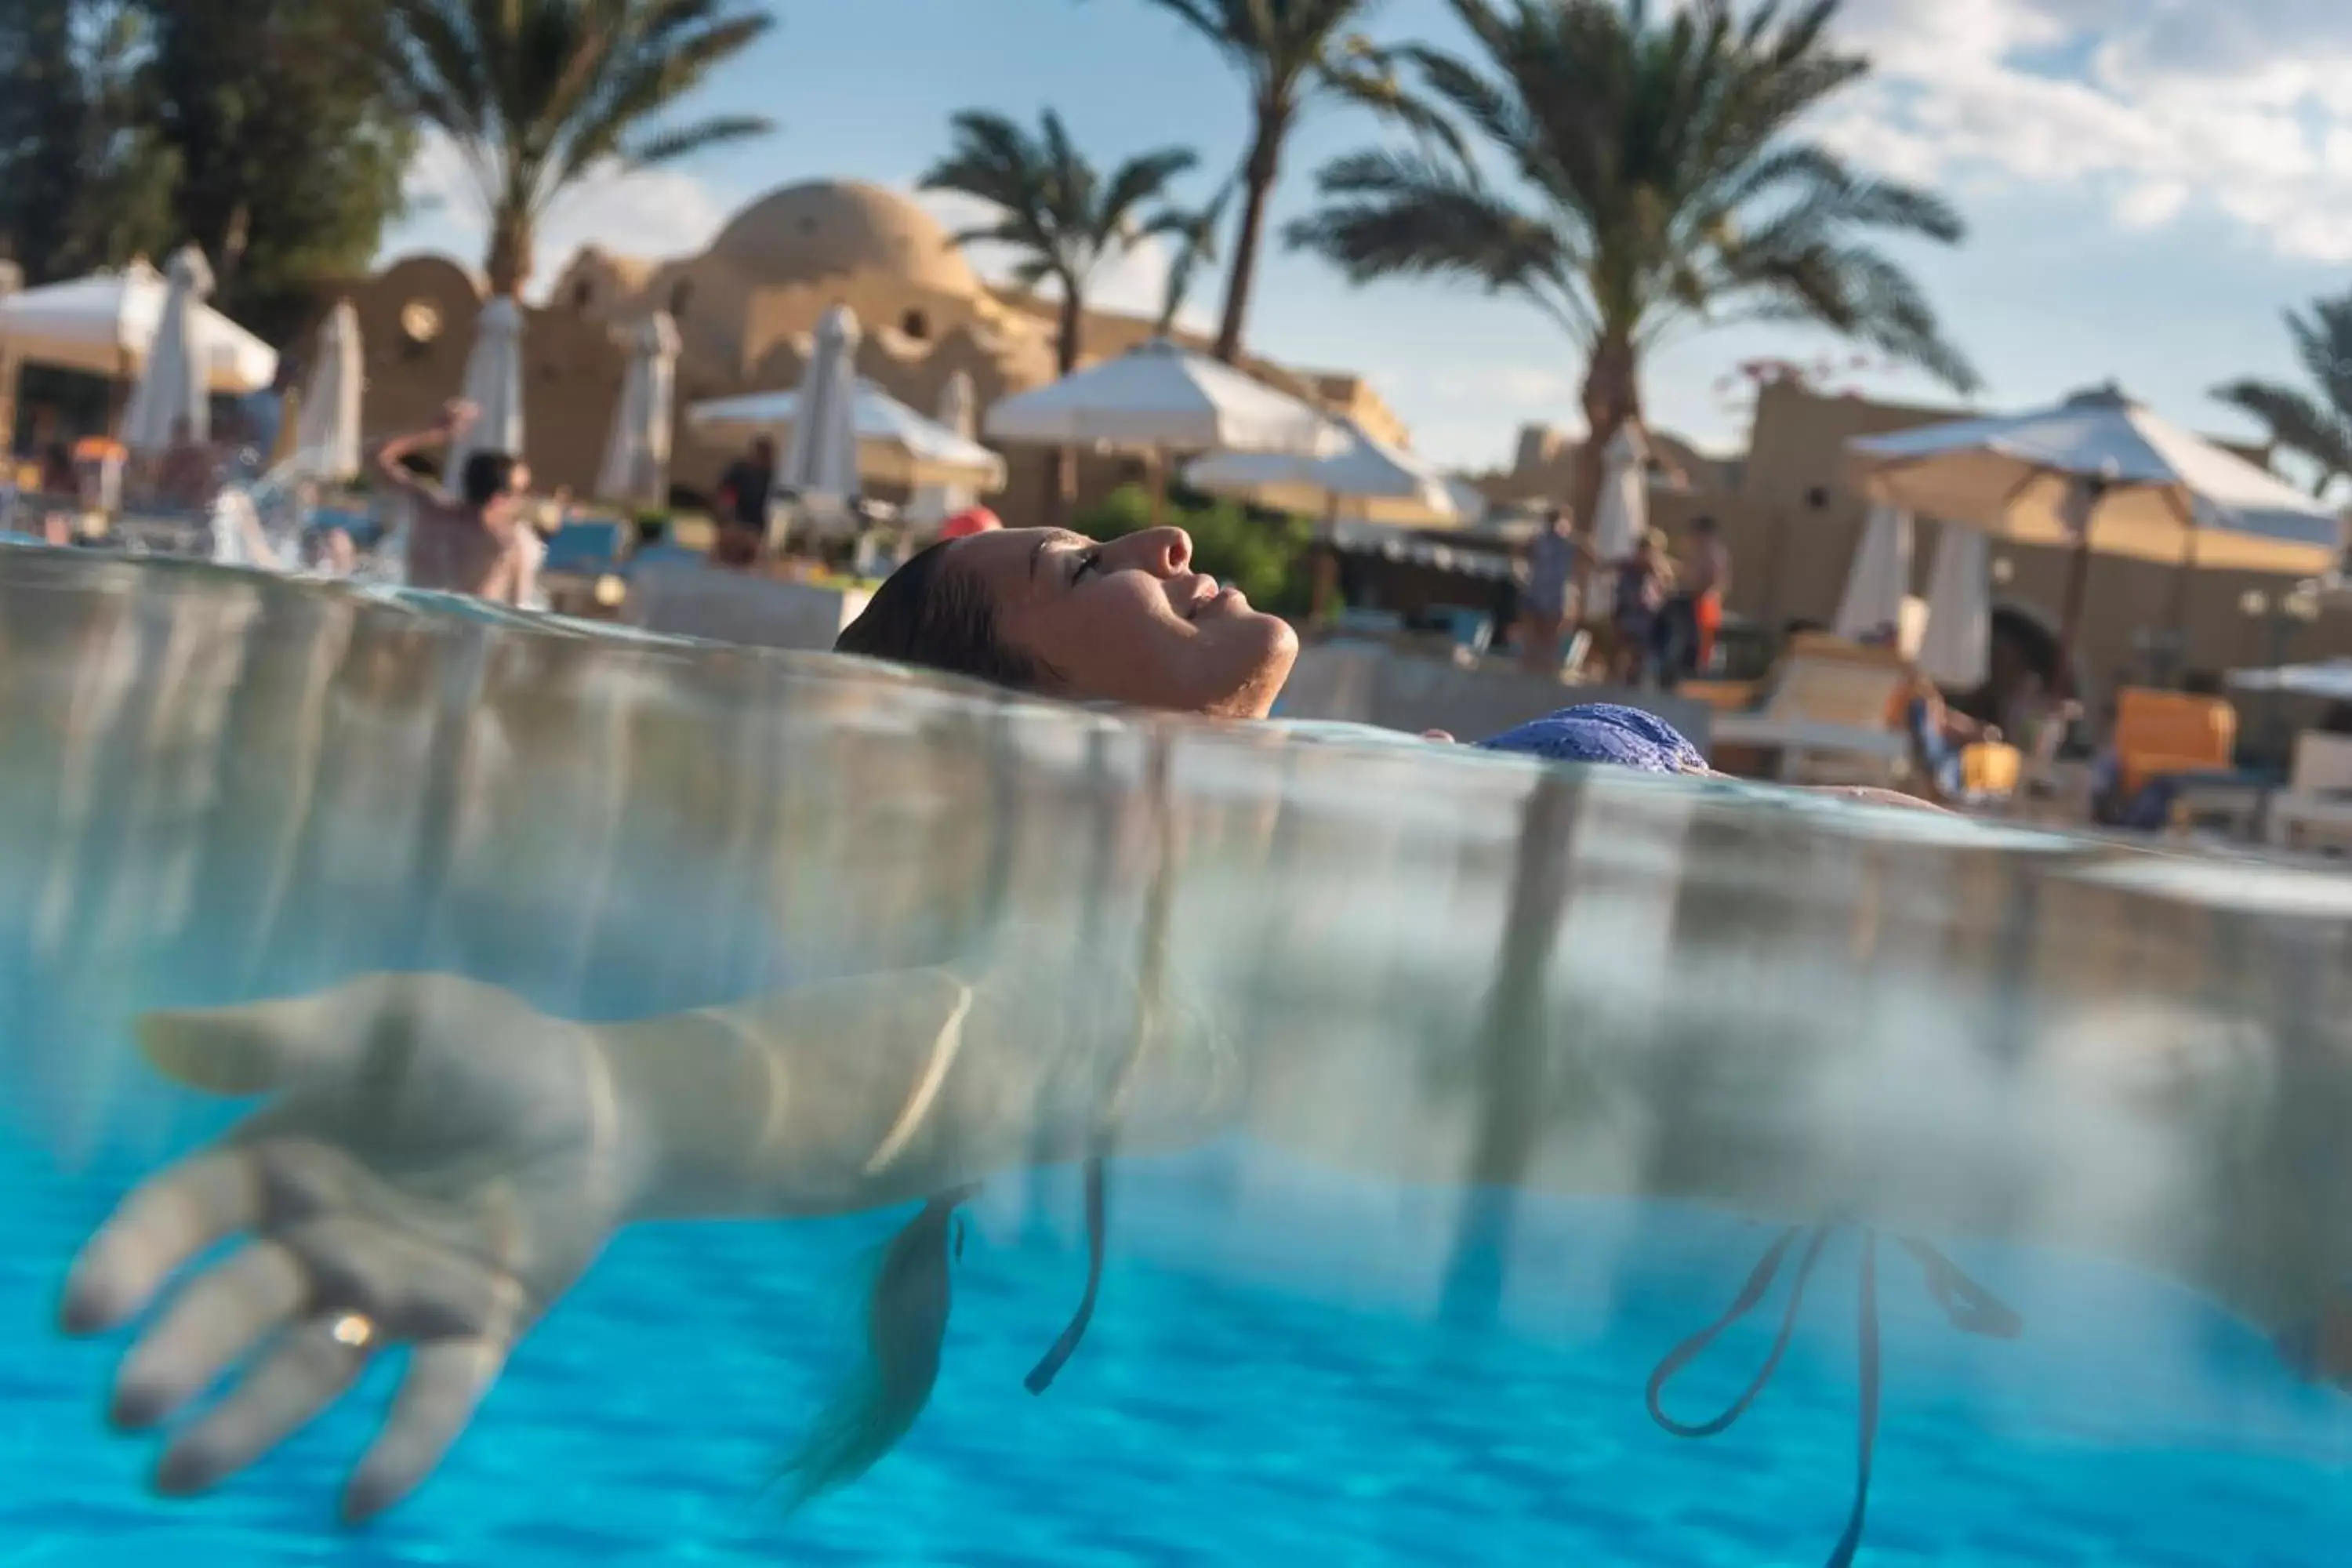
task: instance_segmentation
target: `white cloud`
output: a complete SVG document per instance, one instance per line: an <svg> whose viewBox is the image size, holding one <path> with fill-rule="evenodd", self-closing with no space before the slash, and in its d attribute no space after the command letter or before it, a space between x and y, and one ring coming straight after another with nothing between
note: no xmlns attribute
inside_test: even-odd
<svg viewBox="0 0 2352 1568"><path fill-rule="evenodd" d="M1107 258L1087 285L1087 295L1089 309L1156 320L1164 307L1167 286L1175 254L1172 246L1160 237L1147 236ZM976 198L955 192L933 191L920 193L917 200L952 233L984 227L996 221L999 210ZM1206 332L1216 329L1215 303L1223 286L1224 268L1221 264L1196 268L1188 300L1177 321L1189 331ZM969 259L984 279L1002 284L1009 279L1014 262L1007 247L976 245L966 248ZM1048 283L1040 292L1059 299L1058 286Z"/></svg>
<svg viewBox="0 0 2352 1568"><path fill-rule="evenodd" d="M705 248L730 217L734 203L691 174L671 169L629 173L609 163L596 169L558 198L539 226L531 283L533 297L542 297L569 257L582 245L593 243L623 255L658 257L696 254ZM412 214L384 235L378 262L420 251L443 253L478 268L488 248L487 212L459 150L445 137L434 132L424 138L404 181Z"/></svg>
<svg viewBox="0 0 2352 1568"><path fill-rule="evenodd" d="M2336 0L1854 0L1844 25L1846 40L1870 54L1878 68L1871 82L1834 103L1821 130L1847 154L1900 178L1970 184L1981 178L2079 190L2128 227L2157 227L2196 207L2232 221L2286 256L2332 262L2352 260L2352 6Z"/></svg>
<svg viewBox="0 0 2352 1568"><path fill-rule="evenodd" d="M1441 370L1427 377L1426 389L1435 397L1451 402L1478 404L1492 408L1548 410L1563 419L1575 416L1580 405L1578 380L1573 375L1546 367L1499 363Z"/></svg>

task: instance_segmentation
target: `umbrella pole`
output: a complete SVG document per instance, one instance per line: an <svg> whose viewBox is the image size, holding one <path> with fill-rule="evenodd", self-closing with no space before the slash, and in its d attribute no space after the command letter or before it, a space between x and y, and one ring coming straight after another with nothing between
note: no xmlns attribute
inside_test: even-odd
<svg viewBox="0 0 2352 1568"><path fill-rule="evenodd" d="M2183 557L2176 571L2169 616L2169 627L2176 667L2185 668L2189 643L2188 637L2191 589L2199 564L2199 532L2191 527ZM2168 673L2178 674L2178 668Z"/></svg>
<svg viewBox="0 0 2352 1568"><path fill-rule="evenodd" d="M1312 551L1312 594L1309 617L1318 624L1326 621L1332 613L1337 594L1338 565L1336 542L1339 500L1336 495L1327 497L1326 515Z"/></svg>
<svg viewBox="0 0 2352 1568"><path fill-rule="evenodd" d="M1164 468L1164 456L1160 447L1155 446L1149 448L1146 457L1146 480L1150 494L1150 526L1156 529L1166 525L1168 503Z"/></svg>
<svg viewBox="0 0 2352 1568"><path fill-rule="evenodd" d="M2059 663L2056 684L2064 697L2080 697L2074 677L2074 652L2084 613L2092 552L2087 529L2071 555L2063 595L2058 652Z"/></svg>

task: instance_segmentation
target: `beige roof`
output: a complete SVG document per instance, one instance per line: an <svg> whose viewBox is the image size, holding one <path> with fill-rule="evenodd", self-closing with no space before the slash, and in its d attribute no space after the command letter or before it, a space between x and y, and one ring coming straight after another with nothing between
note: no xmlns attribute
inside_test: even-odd
<svg viewBox="0 0 2352 1568"><path fill-rule="evenodd" d="M802 284L866 270L887 272L919 287L967 299L981 295L981 285L945 228L910 198L869 184L846 181L806 184L775 191L742 210L712 243L709 255L727 261L750 282Z"/></svg>

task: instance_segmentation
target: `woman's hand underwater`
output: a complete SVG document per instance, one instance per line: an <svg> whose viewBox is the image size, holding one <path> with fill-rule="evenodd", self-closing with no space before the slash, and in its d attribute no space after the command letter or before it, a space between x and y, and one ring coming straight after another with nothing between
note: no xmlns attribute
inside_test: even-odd
<svg viewBox="0 0 2352 1568"><path fill-rule="evenodd" d="M154 1477L162 1492L197 1493L246 1468L347 1393L371 1357L399 1343L412 1350L403 1383L385 1423L343 1492L342 1516L357 1521L413 1491L452 1447L519 1340L591 1264L625 1212L649 1158L592 1029L542 1015L501 990L444 975L373 975L311 997L215 1010L151 1015L137 1028L143 1053L163 1075L200 1091L270 1098L224 1140L142 1183L86 1245L70 1271L61 1313L69 1333L121 1327L168 1291L170 1300L121 1360L110 1410L116 1426L136 1432L173 1422L227 1373L223 1396L173 1429Z"/></svg>

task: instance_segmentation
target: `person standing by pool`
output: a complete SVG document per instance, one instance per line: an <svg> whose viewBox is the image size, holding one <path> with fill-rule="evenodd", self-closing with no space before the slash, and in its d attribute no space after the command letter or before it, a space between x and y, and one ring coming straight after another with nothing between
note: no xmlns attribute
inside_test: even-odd
<svg viewBox="0 0 2352 1568"><path fill-rule="evenodd" d="M1669 689L1684 679L1705 674L1711 667L1714 646L1721 626L1724 599L1729 588L1731 567L1729 552L1712 516L1702 516L1691 521L1675 571L1675 589L1659 617L1660 674Z"/></svg>
<svg viewBox="0 0 2352 1568"><path fill-rule="evenodd" d="M1569 598L1581 563L1590 553L1589 547L1576 528L1573 512L1558 506L1546 514L1543 524L1530 542L1516 637L1522 668L1531 673L1559 676L1562 640L1569 619Z"/></svg>
<svg viewBox="0 0 2352 1568"><path fill-rule="evenodd" d="M408 550L408 582L410 586L456 593L507 604L517 604L520 584L520 510L530 482L530 469L517 456L493 451L478 451L467 458L457 497L410 469L404 460L432 447L444 446L469 428L477 416L473 405L460 401L448 404L434 426L384 443L374 456L379 481L408 501L411 510Z"/></svg>
<svg viewBox="0 0 2352 1568"><path fill-rule="evenodd" d="M744 568L755 563L765 545L776 458L774 444L768 436L754 437L745 454L730 464L722 476L719 489L718 535L712 556L718 564Z"/></svg>

